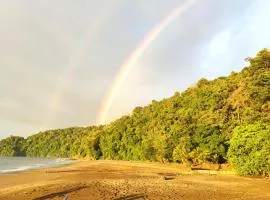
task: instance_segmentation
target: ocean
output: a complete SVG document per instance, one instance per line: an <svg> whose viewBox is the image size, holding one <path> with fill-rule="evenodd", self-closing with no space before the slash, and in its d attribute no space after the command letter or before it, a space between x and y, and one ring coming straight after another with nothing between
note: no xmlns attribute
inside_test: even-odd
<svg viewBox="0 0 270 200"><path fill-rule="evenodd" d="M66 159L52 158L39 158L19 157L0 157L0 174L6 174L18 172L25 171L33 169L46 168L53 167L61 165L70 164L76 162L76 161Z"/></svg>

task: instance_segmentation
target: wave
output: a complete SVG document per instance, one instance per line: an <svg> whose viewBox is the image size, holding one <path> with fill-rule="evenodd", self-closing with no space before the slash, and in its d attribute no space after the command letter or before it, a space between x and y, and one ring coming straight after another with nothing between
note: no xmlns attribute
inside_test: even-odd
<svg viewBox="0 0 270 200"><path fill-rule="evenodd" d="M65 164L69 164L73 162L71 160L59 158L60 159L50 159L46 160L46 159L37 160L37 158L33 159L25 158L17 158L17 162L16 163L16 158L5 158L5 161L9 161L10 162L6 163L5 167L1 169L1 165L0 166L0 174L7 174L25 171L36 169L53 167Z"/></svg>
<svg viewBox="0 0 270 200"><path fill-rule="evenodd" d="M24 166L20 167L11 169L0 170L0 173L6 173L17 172L24 171L36 168L40 168L39 167L29 166Z"/></svg>

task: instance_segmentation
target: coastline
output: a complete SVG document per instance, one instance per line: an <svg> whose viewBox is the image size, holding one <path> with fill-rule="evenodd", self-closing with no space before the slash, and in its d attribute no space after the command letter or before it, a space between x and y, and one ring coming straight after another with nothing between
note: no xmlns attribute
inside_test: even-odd
<svg viewBox="0 0 270 200"><path fill-rule="evenodd" d="M69 199L119 199L130 196L134 199L226 199L260 199L270 199L270 180L259 178L247 178L230 175L214 174L197 174L187 169L181 168L177 165L173 164L146 163L131 161L107 161L103 160L95 161L90 161L80 160L78 162L62 166L56 166L52 168L37 169L13 174L0 175L0 199L6 200L10 199L14 200L33 199L39 200L52 199L63 199L64 195L68 193Z"/></svg>
<svg viewBox="0 0 270 200"><path fill-rule="evenodd" d="M1 175L15 174L33 170L43 169L52 168L60 166L68 165L77 162L73 159L63 158L48 158L28 157L0 157L0 176Z"/></svg>

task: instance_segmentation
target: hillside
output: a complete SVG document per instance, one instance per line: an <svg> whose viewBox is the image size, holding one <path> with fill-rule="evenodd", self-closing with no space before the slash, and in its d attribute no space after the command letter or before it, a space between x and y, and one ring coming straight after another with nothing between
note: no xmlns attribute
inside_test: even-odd
<svg viewBox="0 0 270 200"><path fill-rule="evenodd" d="M251 64L238 73L233 72L227 77L220 77L211 81L204 79L199 80L195 86L189 88L182 93L176 92L172 97L159 101L153 101L148 106L135 108L129 116L124 116L105 126L82 128L71 128L46 131L31 136L25 139L12 136L0 142L0 156L14 156L18 155L50 157L90 158L99 159L132 160L168 161L185 162L192 164L204 162L223 163L229 160L238 167L233 158L236 151L239 138L231 136L240 133L246 134L251 129L256 133L250 141L252 146L257 142L256 137L262 130L266 130L265 136L259 142L263 146L270 133L270 52L267 48L257 53L256 57L246 59ZM257 152L261 160L270 154L270 142L260 155L260 147ZM235 151L230 150L230 142L234 144ZM266 164L270 172L270 157ZM230 141L231 137L236 141Z"/></svg>

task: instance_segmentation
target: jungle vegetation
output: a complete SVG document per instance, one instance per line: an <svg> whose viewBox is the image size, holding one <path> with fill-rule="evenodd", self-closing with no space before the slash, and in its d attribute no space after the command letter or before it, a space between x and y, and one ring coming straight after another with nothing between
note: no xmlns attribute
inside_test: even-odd
<svg viewBox="0 0 270 200"><path fill-rule="evenodd" d="M103 126L80 127L52 130L41 132L26 138L11 136L0 141L0 156L22 156L55 157L81 158L127 160L139 160L177 162L195 164L207 162L212 163L231 163L240 175L269 175L270 171L270 55L269 49L263 49L253 58L247 58L248 66L238 73L232 72L228 77L220 77L213 80L202 79L198 81L196 85L189 88L182 92L177 92L171 97L159 101L153 100L149 105L142 107L136 107L131 113Z"/></svg>

